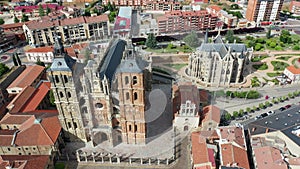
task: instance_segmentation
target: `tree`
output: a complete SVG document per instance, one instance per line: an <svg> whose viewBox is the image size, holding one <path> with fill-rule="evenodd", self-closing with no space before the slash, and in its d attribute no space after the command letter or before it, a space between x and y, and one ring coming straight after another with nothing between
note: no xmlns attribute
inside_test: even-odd
<svg viewBox="0 0 300 169"><path fill-rule="evenodd" d="M0 77L4 74L9 71L9 69L4 63L0 63Z"/></svg>
<svg viewBox="0 0 300 169"><path fill-rule="evenodd" d="M40 62L40 58L38 58L36 63L34 64L39 65L45 67L45 63L41 61Z"/></svg>
<svg viewBox="0 0 300 169"><path fill-rule="evenodd" d="M187 45L190 47L194 48L199 47L201 43L198 37L196 32L194 31L191 32L191 33L183 38L183 40L186 44Z"/></svg>
<svg viewBox="0 0 300 169"><path fill-rule="evenodd" d="M51 14L51 10L47 5L46 12L47 16L50 12Z"/></svg>
<svg viewBox="0 0 300 169"><path fill-rule="evenodd" d="M262 103L260 103L259 106L260 109L263 109L264 108L264 104Z"/></svg>
<svg viewBox="0 0 300 169"><path fill-rule="evenodd" d="M227 120L227 121L231 119L231 114L230 113L226 113L225 116L225 120Z"/></svg>
<svg viewBox="0 0 300 169"><path fill-rule="evenodd" d="M300 50L300 49L299 45L296 45L291 49L296 50Z"/></svg>
<svg viewBox="0 0 300 169"><path fill-rule="evenodd" d="M258 51L263 48L262 44L258 43L257 43L254 48L255 51Z"/></svg>
<svg viewBox="0 0 300 169"><path fill-rule="evenodd" d="M39 10L38 8L39 12L39 16L42 17L40 16L45 16L45 12L41 4L39 6Z"/></svg>
<svg viewBox="0 0 300 169"><path fill-rule="evenodd" d="M253 106L253 109L254 111L258 109L257 108L256 106Z"/></svg>
<svg viewBox="0 0 300 169"><path fill-rule="evenodd" d="M98 15L100 14L99 10L95 7L94 9L93 7L93 13L94 13Z"/></svg>
<svg viewBox="0 0 300 169"><path fill-rule="evenodd" d="M246 110L249 114L251 112L251 108L249 107L247 107Z"/></svg>
<svg viewBox="0 0 300 169"><path fill-rule="evenodd" d="M266 101L265 104L265 106L269 107L270 106L270 102L268 101Z"/></svg>
<svg viewBox="0 0 300 169"><path fill-rule="evenodd" d="M157 45L156 37L155 37L153 33L150 33L148 36L148 37L145 44L146 44L146 46L152 49L156 47Z"/></svg>
<svg viewBox="0 0 300 169"><path fill-rule="evenodd" d="M84 12L84 16L91 16L90 10L89 9L85 9Z"/></svg>
<svg viewBox="0 0 300 169"><path fill-rule="evenodd" d="M239 116L243 116L244 115L244 111L245 110L241 109L239 111Z"/></svg>
<svg viewBox="0 0 300 169"><path fill-rule="evenodd" d="M0 18L0 25L4 24L5 22L3 18Z"/></svg>
<svg viewBox="0 0 300 169"><path fill-rule="evenodd" d="M226 33L225 37L226 41L230 42L228 43L233 43L235 38L234 35L234 34L233 30L228 30Z"/></svg>
<svg viewBox="0 0 300 169"><path fill-rule="evenodd" d="M21 20L21 22L25 22L29 21L28 16L24 14L23 13Z"/></svg>
<svg viewBox="0 0 300 169"><path fill-rule="evenodd" d="M239 115L240 114L236 111L235 112L234 110L233 115L236 119Z"/></svg>
<svg viewBox="0 0 300 169"><path fill-rule="evenodd" d="M291 43L292 41L291 36L288 30L282 30L281 33L280 38L279 38L281 42L286 43Z"/></svg>
<svg viewBox="0 0 300 169"><path fill-rule="evenodd" d="M17 53L16 56L16 57L18 65L21 66L22 64L22 63Z"/></svg>
<svg viewBox="0 0 300 169"><path fill-rule="evenodd" d="M14 17L14 23L19 23L21 21L16 17Z"/></svg>
<svg viewBox="0 0 300 169"><path fill-rule="evenodd" d="M13 56L13 60L14 66L18 66L18 64L14 53Z"/></svg>
<svg viewBox="0 0 300 169"><path fill-rule="evenodd" d="M116 13L117 12L114 11L110 12L108 18L109 16L109 21L112 22L113 22L116 17Z"/></svg>

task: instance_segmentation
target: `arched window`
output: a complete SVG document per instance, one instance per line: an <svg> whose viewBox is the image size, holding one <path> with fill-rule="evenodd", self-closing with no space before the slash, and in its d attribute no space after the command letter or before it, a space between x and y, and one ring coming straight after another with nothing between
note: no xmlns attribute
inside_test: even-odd
<svg viewBox="0 0 300 169"><path fill-rule="evenodd" d="M135 125L134 132L137 132L137 125Z"/></svg>
<svg viewBox="0 0 300 169"><path fill-rule="evenodd" d="M129 83L129 79L128 76L125 76L125 84L127 85Z"/></svg>
<svg viewBox="0 0 300 169"><path fill-rule="evenodd" d="M63 98L64 97L63 92L60 92L60 97Z"/></svg>
<svg viewBox="0 0 300 169"><path fill-rule="evenodd" d="M137 77L135 76L133 76L133 85L137 84Z"/></svg>
<svg viewBox="0 0 300 169"><path fill-rule="evenodd" d="M129 100L129 92L126 92L126 100Z"/></svg>
<svg viewBox="0 0 300 169"><path fill-rule="evenodd" d="M71 92L66 93L68 94L68 98L71 98Z"/></svg>
<svg viewBox="0 0 300 169"><path fill-rule="evenodd" d="M73 124L75 129L77 129L77 123L75 121Z"/></svg>
<svg viewBox="0 0 300 169"><path fill-rule="evenodd" d="M133 130L132 129L130 124L129 127L129 131Z"/></svg>
<svg viewBox="0 0 300 169"><path fill-rule="evenodd" d="M68 78L65 74L64 76L64 82L67 83L68 83Z"/></svg>
<svg viewBox="0 0 300 169"><path fill-rule="evenodd" d="M58 75L55 75L55 79L56 83L59 83L59 79Z"/></svg>
<svg viewBox="0 0 300 169"><path fill-rule="evenodd" d="M71 126L71 122L68 122L68 128L69 128L73 127Z"/></svg>
<svg viewBox="0 0 300 169"><path fill-rule="evenodd" d="M134 92L134 100L137 100L138 99L138 95L137 92Z"/></svg>

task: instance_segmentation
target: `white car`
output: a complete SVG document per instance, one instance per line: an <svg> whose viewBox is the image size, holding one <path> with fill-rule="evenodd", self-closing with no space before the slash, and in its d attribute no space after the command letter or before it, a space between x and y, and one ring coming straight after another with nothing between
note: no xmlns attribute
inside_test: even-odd
<svg viewBox="0 0 300 169"><path fill-rule="evenodd" d="M274 111L272 110L268 112L268 115L274 114Z"/></svg>

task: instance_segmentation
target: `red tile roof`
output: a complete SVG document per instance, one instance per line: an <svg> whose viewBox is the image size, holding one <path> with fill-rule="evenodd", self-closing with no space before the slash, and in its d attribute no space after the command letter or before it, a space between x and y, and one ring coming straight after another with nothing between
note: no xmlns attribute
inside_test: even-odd
<svg viewBox="0 0 300 169"><path fill-rule="evenodd" d="M7 108L8 108L10 113L16 113L20 112L20 111L26 104L26 103L34 93L36 89L34 87L28 86L24 88L21 92L17 94L13 100L8 104Z"/></svg>
<svg viewBox="0 0 300 169"><path fill-rule="evenodd" d="M14 9L14 11L30 12L34 12L32 11L37 10L39 9L39 6L37 5L33 5L35 6L16 6ZM60 10L64 8L63 6L60 6L56 4L41 4L43 8L44 9L48 8L47 7L53 10Z"/></svg>
<svg viewBox="0 0 300 169"><path fill-rule="evenodd" d="M244 136L243 129L244 128L232 126L227 126L225 127L219 127L220 135L220 139L224 139L228 141L227 142L231 143L234 142L240 146L240 147L245 148L246 148Z"/></svg>
<svg viewBox="0 0 300 169"><path fill-rule="evenodd" d="M20 111L21 112L27 112L36 110L41 102L42 102L47 95L47 94L50 90L50 87L51 83L49 82L42 82L35 91L34 94L30 97L28 97L28 99L26 103L22 108Z"/></svg>
<svg viewBox="0 0 300 169"><path fill-rule="evenodd" d="M20 114L9 114L5 115L4 120L0 121L0 124L8 124L7 121L11 124L19 124L22 122L20 127L18 127L19 132L16 135L14 144L17 146L23 146L54 145L58 137L61 130L61 126L56 113L30 113L32 114L26 113ZM3 146L10 146L12 142L12 138L13 134L9 135L4 133L4 134L0 135L0 144Z"/></svg>
<svg viewBox="0 0 300 169"><path fill-rule="evenodd" d="M280 150L277 149L273 147L268 146L256 148L253 150L255 155L254 157L257 165L257 167L258 169L262 169L266 168L271 169L288 169L287 165L284 161L282 156Z"/></svg>
<svg viewBox="0 0 300 169"><path fill-rule="evenodd" d="M224 166L241 167L245 168L246 169L250 169L248 159L247 152L245 149L232 145L234 144L229 143L227 144L221 144L220 152L222 161L221 164Z"/></svg>
<svg viewBox="0 0 300 169"><path fill-rule="evenodd" d="M216 5L213 5L208 7L216 11L217 12L221 11L223 9L221 7Z"/></svg>
<svg viewBox="0 0 300 169"><path fill-rule="evenodd" d="M37 78L41 73L45 71L45 67L37 65L32 65L34 66L27 66L25 70L18 76L8 88L18 87L23 88L27 87L25 86L30 86Z"/></svg>
<svg viewBox="0 0 300 169"><path fill-rule="evenodd" d="M45 46L47 47L43 47L33 48L28 50L24 53L44 53L53 52L54 51L53 46Z"/></svg>
<svg viewBox="0 0 300 169"><path fill-rule="evenodd" d="M4 24L0 26L1 27L4 29L18 28L23 28L21 27L25 24L23 23L14 23L10 24Z"/></svg>
<svg viewBox="0 0 300 169"><path fill-rule="evenodd" d="M300 75L300 68L296 68L295 66L288 66L286 69L290 71L291 73Z"/></svg>
<svg viewBox="0 0 300 169"><path fill-rule="evenodd" d="M203 113L204 119L201 121L203 122L212 120L216 122L216 123L220 123L220 109L218 107L211 105L207 106L206 105L203 109Z"/></svg>
<svg viewBox="0 0 300 169"><path fill-rule="evenodd" d="M194 165L207 163L210 164L215 167L216 165L214 156L214 152L213 150L208 148L207 146L205 137L202 137L200 132L193 132L191 136L192 144L192 153L193 163Z"/></svg>
<svg viewBox="0 0 300 169"><path fill-rule="evenodd" d="M42 169L47 167L50 160L48 155L21 155L23 156L15 155L3 155L1 156L0 157L0 169L5 169L6 166L14 166L14 168L21 169ZM2 157L2 161L1 159Z"/></svg>
<svg viewBox="0 0 300 169"><path fill-rule="evenodd" d="M85 17L86 23L94 23L103 22L107 22L109 19L107 15L98 15L100 16Z"/></svg>

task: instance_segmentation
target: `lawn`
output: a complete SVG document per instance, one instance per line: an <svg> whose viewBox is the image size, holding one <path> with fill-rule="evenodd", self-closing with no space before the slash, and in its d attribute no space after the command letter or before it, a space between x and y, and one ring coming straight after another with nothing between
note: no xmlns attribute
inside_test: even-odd
<svg viewBox="0 0 300 169"><path fill-rule="evenodd" d="M283 74L279 72L276 72L272 73L268 73L266 74L270 77L275 77L280 75Z"/></svg>
<svg viewBox="0 0 300 169"><path fill-rule="evenodd" d="M292 56L283 56L276 58L276 59L288 61Z"/></svg>
<svg viewBox="0 0 300 169"><path fill-rule="evenodd" d="M259 87L260 86L260 82L257 77L253 77L251 80L251 86L254 87Z"/></svg>
<svg viewBox="0 0 300 169"><path fill-rule="evenodd" d="M161 48L153 49L147 48L146 51L156 53L179 53L177 52L189 53L193 51L192 49L184 45L182 46L177 46L169 47Z"/></svg>
<svg viewBox="0 0 300 169"><path fill-rule="evenodd" d="M274 71L282 71L288 66L290 65L288 64L283 62L277 61L271 61L271 63L274 67Z"/></svg>
<svg viewBox="0 0 300 169"><path fill-rule="evenodd" d="M55 165L55 169L65 169L65 164L63 163L57 162Z"/></svg>
<svg viewBox="0 0 300 169"><path fill-rule="evenodd" d="M251 62L258 62L264 59L270 57L268 55L265 55L261 56L254 56L251 60Z"/></svg>
<svg viewBox="0 0 300 169"><path fill-rule="evenodd" d="M184 67L188 65L189 64L164 64L167 66L173 68L177 70L179 70Z"/></svg>
<svg viewBox="0 0 300 169"><path fill-rule="evenodd" d="M268 67L266 63L262 63L264 64L257 65L253 65L253 69L254 68L257 70L264 70L268 69Z"/></svg>

